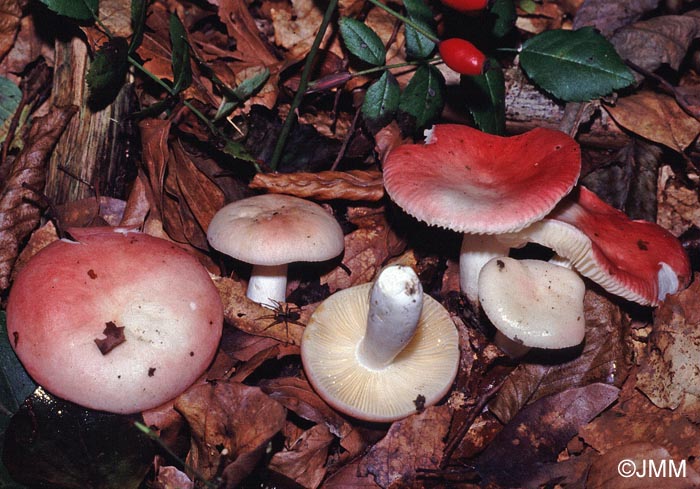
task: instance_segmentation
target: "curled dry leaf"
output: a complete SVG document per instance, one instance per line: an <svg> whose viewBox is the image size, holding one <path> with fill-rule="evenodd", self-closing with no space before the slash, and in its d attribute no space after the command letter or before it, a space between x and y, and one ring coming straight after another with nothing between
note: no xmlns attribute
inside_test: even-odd
<svg viewBox="0 0 700 489"><path fill-rule="evenodd" d="M700 11L696 10L682 15L671 15L655 17L648 20L637 22L629 26L619 29L610 40L622 58L629 61L652 73L663 64L667 64L674 69L678 69L687 52L692 41L700 35Z"/></svg>
<svg viewBox="0 0 700 489"><path fill-rule="evenodd" d="M0 60L4 57L14 44L15 39L20 27L22 11L18 0L0 0Z"/></svg>
<svg viewBox="0 0 700 489"><path fill-rule="evenodd" d="M320 200L327 200L340 199L354 201L378 201L383 197L384 191L381 172L377 171L363 170L353 170L349 171L323 171L315 173L306 172L286 173L257 173L249 186L254 189L261 189L273 193L282 193L299 197Z"/></svg>
<svg viewBox="0 0 700 489"><path fill-rule="evenodd" d="M440 462L445 444L444 439L450 424L452 412L449 406L431 406L423 412L403 419L392 424L385 437L373 446L368 453L360 462L361 473L368 473L373 475L376 483L382 488L395 487L414 487L418 469L437 469Z"/></svg>
<svg viewBox="0 0 700 489"><path fill-rule="evenodd" d="M2 187L0 202L0 291L8 287L13 265L19 252L20 244L40 222L42 199L35 191L41 192L45 183L46 173L45 164L50 153L73 115L78 109L74 106L60 108L52 107L47 115L34 120L23 149L14 161L9 177Z"/></svg>
<svg viewBox="0 0 700 489"><path fill-rule="evenodd" d="M607 110L616 122L628 130L645 138L664 145L678 152L684 151L697 137L700 132L700 122L683 111L674 99L668 96L648 91L642 91L632 95L618 99L614 106L605 106Z"/></svg>
<svg viewBox="0 0 700 489"><path fill-rule="evenodd" d="M337 290L369 282L373 279L376 273L384 264L388 258L400 254L406 245L394 232L388 224L382 207L372 208L366 207L350 208L348 212L348 221L359 227L345 236L345 249L343 257L343 267L337 267L321 277L321 284L328 284L331 293Z"/></svg>
<svg viewBox="0 0 700 489"><path fill-rule="evenodd" d="M251 473L270 439L283 427L286 414L284 407L264 394L260 389L233 382L219 381L215 383L197 386L188 390L176 400L175 407L187 420L191 430L192 446L187 458L189 465L210 480L221 475L226 488L236 487L239 482Z"/></svg>
<svg viewBox="0 0 700 489"><path fill-rule="evenodd" d="M637 386L657 407L677 410L695 422L700 422L700 340L700 302L698 298L700 291L700 278L697 274L694 281L689 288L676 295L670 296L656 312L653 331L650 337L648 354L640 368Z"/></svg>

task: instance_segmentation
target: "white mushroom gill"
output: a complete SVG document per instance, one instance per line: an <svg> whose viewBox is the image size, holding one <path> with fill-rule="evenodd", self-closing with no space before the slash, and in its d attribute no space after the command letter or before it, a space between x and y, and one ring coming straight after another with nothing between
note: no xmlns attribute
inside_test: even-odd
<svg viewBox="0 0 700 489"><path fill-rule="evenodd" d="M357 353L358 360L361 364L370 369L382 369L389 365L411 340L416 330L421 315L423 304L423 291L420 281L411 267L395 265L386 268L381 272L370 291L370 298L366 332L364 337L358 346Z"/></svg>
<svg viewBox="0 0 700 489"><path fill-rule="evenodd" d="M667 295L676 293L679 288L679 283L677 274L666 262L659 262L660 268L657 275L658 277L658 300L663 301Z"/></svg>

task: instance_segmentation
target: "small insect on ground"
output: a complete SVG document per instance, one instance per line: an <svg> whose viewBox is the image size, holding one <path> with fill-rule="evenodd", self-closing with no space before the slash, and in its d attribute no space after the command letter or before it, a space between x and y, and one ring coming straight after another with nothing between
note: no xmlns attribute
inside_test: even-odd
<svg viewBox="0 0 700 489"><path fill-rule="evenodd" d="M301 307L291 304L277 301L271 299L275 306L275 307L271 309L271 314L261 316L255 319L257 320L273 320L273 322L266 326L263 330L266 330L278 324L284 323L287 339L285 343L289 344L289 324L295 324L305 328L306 325L298 321L301 317Z"/></svg>

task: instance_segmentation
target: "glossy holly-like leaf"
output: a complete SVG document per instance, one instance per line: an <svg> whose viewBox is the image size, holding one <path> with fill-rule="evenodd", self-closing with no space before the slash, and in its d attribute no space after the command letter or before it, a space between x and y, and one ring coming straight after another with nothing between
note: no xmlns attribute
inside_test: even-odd
<svg viewBox="0 0 700 489"><path fill-rule="evenodd" d="M424 127L439 114L443 106L444 78L436 67L429 65L422 65L416 71L402 93L399 106L399 110L415 118L416 128Z"/></svg>
<svg viewBox="0 0 700 489"><path fill-rule="evenodd" d="M355 19L347 17L343 17L339 23L341 35L344 43L348 50L354 55L360 59L372 65L379 66L385 64L386 50L383 43L377 34L369 27L365 24Z"/></svg>
<svg viewBox="0 0 700 489"><path fill-rule="evenodd" d="M92 20L97 14L99 6L99 0L39 0L51 10L61 15L77 20Z"/></svg>
<svg viewBox="0 0 700 489"><path fill-rule="evenodd" d="M482 75L464 77L462 82L467 96L467 107L479 129L488 133L500 135L505 134L505 81L502 69L495 59L489 58L490 68Z"/></svg>
<svg viewBox="0 0 700 489"><path fill-rule="evenodd" d="M362 113L367 123L373 128L380 128L389 122L398 108L400 99L400 89L398 83L395 78L389 71L385 71L380 78L371 85L367 90L362 107Z"/></svg>
<svg viewBox="0 0 700 489"><path fill-rule="evenodd" d="M89 68L86 78L90 93L89 97L91 104L102 108L113 101L124 83L128 67L128 43L124 38L116 37L103 44L97 52Z"/></svg>
<svg viewBox="0 0 700 489"><path fill-rule="evenodd" d="M19 104L22 97L22 93L18 86L6 78L0 76L0 126L13 115ZM2 139L4 135L0 134L0 142Z"/></svg>
<svg viewBox="0 0 700 489"><path fill-rule="evenodd" d="M172 47L172 64L174 80L173 81L173 92L179 93L188 87L192 81L189 46L185 29L183 25L177 16L173 14L170 18L169 28Z"/></svg>
<svg viewBox="0 0 700 489"><path fill-rule="evenodd" d="M430 56L435 48L435 43L411 25L405 24L406 50L408 59L424 59ZM420 26L422 30L431 33L435 38L433 14L426 4L421 0L405 0L404 5L406 9L408 17L414 23Z"/></svg>
<svg viewBox="0 0 700 489"><path fill-rule="evenodd" d="M634 82L634 78L611 44L593 28L587 27L575 31L561 30L546 31L524 42L520 54L520 62L523 69L534 83L557 98L566 101L586 101L610 94L613 91L627 86Z"/></svg>

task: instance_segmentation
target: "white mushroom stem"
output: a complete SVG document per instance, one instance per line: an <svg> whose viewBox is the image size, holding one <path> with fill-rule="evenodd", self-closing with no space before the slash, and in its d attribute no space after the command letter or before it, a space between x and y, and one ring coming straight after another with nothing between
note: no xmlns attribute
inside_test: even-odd
<svg viewBox="0 0 700 489"><path fill-rule="evenodd" d="M274 308L279 303L285 302L286 297L287 275L288 264L270 266L254 265L251 274L246 295L249 299L266 307Z"/></svg>
<svg viewBox="0 0 700 489"><path fill-rule="evenodd" d="M386 268L381 272L370 291L370 300L366 331L365 335L358 345L357 353L358 361L368 369L380 370L388 366L411 340L417 328L423 307L423 292L421 284L415 272L410 267L395 265Z"/></svg>
<svg viewBox="0 0 700 489"><path fill-rule="evenodd" d="M460 287L472 304L478 303L478 282L479 274L482 268L487 262L493 258L508 256L510 248L510 246L499 241L495 235L484 235L464 234L460 252Z"/></svg>

